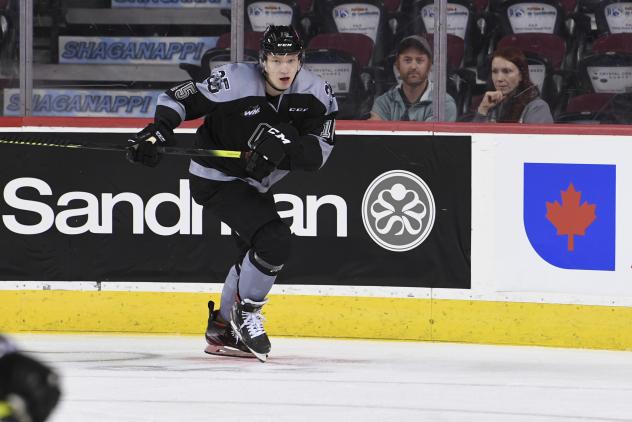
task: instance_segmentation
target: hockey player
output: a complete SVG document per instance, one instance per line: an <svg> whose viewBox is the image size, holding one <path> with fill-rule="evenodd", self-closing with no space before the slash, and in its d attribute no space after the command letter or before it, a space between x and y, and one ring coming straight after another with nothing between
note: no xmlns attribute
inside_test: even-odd
<svg viewBox="0 0 632 422"><path fill-rule="evenodd" d="M41 422L45 421L58 402L60 395L57 375L49 368L35 359L20 352L6 339L0 336L0 422Z"/></svg>
<svg viewBox="0 0 632 422"><path fill-rule="evenodd" d="M266 360L271 346L263 325L262 308L267 301L266 297L289 256L291 231L277 213L270 187L290 172L297 170L316 171L324 165L333 148L335 115L338 107L330 84L303 67L303 42L291 26L271 26L263 33L258 64L228 64L214 69L208 79L202 82L188 81L168 90L159 97L154 122L133 137L128 157L131 161L154 166L161 160L156 147L172 144L174 139L173 131L182 121L206 116L197 133L196 147L211 149L229 149L246 151L243 159L193 158L189 168L192 195L196 201L232 228L240 253L238 260L230 269L224 283L219 310L209 301L209 317L206 335L208 353L239 355L249 351L262 361Z"/></svg>

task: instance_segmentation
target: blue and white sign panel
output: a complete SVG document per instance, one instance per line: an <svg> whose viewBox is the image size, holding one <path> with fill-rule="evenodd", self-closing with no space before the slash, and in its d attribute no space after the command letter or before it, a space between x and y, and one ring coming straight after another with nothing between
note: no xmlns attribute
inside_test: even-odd
<svg viewBox="0 0 632 422"><path fill-rule="evenodd" d="M91 117L138 117L149 118L153 117L158 96L164 91L156 90L88 90L66 89L33 89L32 114L36 116L53 116L64 117L68 116ZM19 89L4 89L4 103L3 112L4 116L20 116L20 99Z"/></svg>
<svg viewBox="0 0 632 422"><path fill-rule="evenodd" d="M381 11L377 6L369 4L353 3L339 5L333 8L333 15L336 26L339 32L360 33L369 36L375 43L377 36L377 31L379 26L381 15Z"/></svg>
<svg viewBox="0 0 632 422"><path fill-rule="evenodd" d="M230 8L231 4L231 0L111 0L111 7L114 8Z"/></svg>
<svg viewBox="0 0 632 422"><path fill-rule="evenodd" d="M59 63L86 64L169 64L189 63L198 64L206 51L215 47L218 37L97 37L59 36Z"/></svg>
<svg viewBox="0 0 632 422"><path fill-rule="evenodd" d="M293 13L292 8L288 5L276 2L254 2L247 7L247 14L252 27L253 31L262 32L270 25L285 26L292 24Z"/></svg>
<svg viewBox="0 0 632 422"><path fill-rule="evenodd" d="M553 34L555 29L555 25L557 18L557 11L555 6L543 3L536 3L527 2L523 3L517 3L507 8L507 16L514 34L535 32Z"/></svg>
<svg viewBox="0 0 632 422"><path fill-rule="evenodd" d="M457 36L463 40L465 39L468 21L470 16L469 9L464 5L448 3L446 8L447 12L447 33ZM435 19L434 4L430 4L421 8L421 16L423 20L427 33L434 33L434 23Z"/></svg>
<svg viewBox="0 0 632 422"><path fill-rule="evenodd" d="M632 2L617 2L606 5L604 8L604 13L609 30L612 33L632 33Z"/></svg>
<svg viewBox="0 0 632 422"><path fill-rule="evenodd" d="M632 238L628 235L632 230L632 197L629 193L632 168L629 151L632 144L632 137L596 135L562 135L535 138L531 135L485 134L485 141L495 144L494 195L486 212L492 210L495 232L494 263L496 270L496 290L504 292L550 292L621 297L632 296Z"/></svg>

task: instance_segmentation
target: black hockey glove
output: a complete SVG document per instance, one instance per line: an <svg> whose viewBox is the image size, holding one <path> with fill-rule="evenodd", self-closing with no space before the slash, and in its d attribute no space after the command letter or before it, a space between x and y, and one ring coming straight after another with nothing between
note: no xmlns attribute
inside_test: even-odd
<svg viewBox="0 0 632 422"><path fill-rule="evenodd" d="M57 376L50 368L36 360L17 351L10 351L2 356L2 344L0 344L0 408L1 420L21 422L23 421L44 422L57 404L61 395ZM9 344L4 339L0 338L0 343Z"/></svg>
<svg viewBox="0 0 632 422"><path fill-rule="evenodd" d="M151 123L141 131L134 135L132 139L129 139L130 144L127 151L126 158L132 163L139 163L151 167L155 167L160 162L161 156L158 150L158 146L167 146L174 145L175 141L173 131L164 125L160 124Z"/></svg>
<svg viewBox="0 0 632 422"><path fill-rule="evenodd" d="M280 124L276 126L272 126L261 122L248 141L248 145L252 152L246 155L247 158L246 171L249 176L259 181L267 176L281 164L291 150L294 141L291 139L296 137L298 133L293 127L288 124Z"/></svg>

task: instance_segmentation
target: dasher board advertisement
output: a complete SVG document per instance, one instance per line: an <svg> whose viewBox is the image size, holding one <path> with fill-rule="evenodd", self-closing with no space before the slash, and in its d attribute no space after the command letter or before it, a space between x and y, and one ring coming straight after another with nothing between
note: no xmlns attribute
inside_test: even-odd
<svg viewBox="0 0 632 422"><path fill-rule="evenodd" d="M191 199L186 157L165 156L156 169L128 163L122 153L4 145L0 168L0 246L6 255L0 264L0 276L6 280L83 280L116 281L223 282L227 270L237 257L237 249L229 228L204 211ZM470 289L470 248L471 146L469 137L391 136L337 136L337 143L327 164L319 172L293 172L273 188L279 214L293 232L291 257L278 280L279 284L369 285L458 288ZM80 141L125 143L130 134L39 133L3 134L33 138L49 137ZM178 135L182 144L191 143L193 134Z"/></svg>
<svg viewBox="0 0 632 422"><path fill-rule="evenodd" d="M632 296L632 238L627 234L632 232L632 224L627 216L632 215L632 195L628 186L632 176L632 159L629 153L632 143L632 138L591 135L558 135L554 137L534 139L527 135L487 135L490 142L497 142L496 153L494 216L496 226L495 253L496 278L499 291L533 291L608 296Z"/></svg>

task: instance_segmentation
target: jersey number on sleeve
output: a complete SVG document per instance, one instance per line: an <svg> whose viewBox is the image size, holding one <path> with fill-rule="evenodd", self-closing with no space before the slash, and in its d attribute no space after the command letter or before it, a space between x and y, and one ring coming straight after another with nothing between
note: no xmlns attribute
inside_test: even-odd
<svg viewBox="0 0 632 422"><path fill-rule="evenodd" d="M192 81L188 81L171 89L174 94L176 100L181 101L192 95L196 94L198 92L194 82Z"/></svg>
<svg viewBox="0 0 632 422"><path fill-rule="evenodd" d="M330 143L332 142L333 136L335 129L335 122L333 119L329 119L324 122L322 131L320 135L320 136L326 140Z"/></svg>

